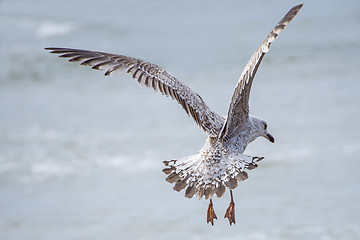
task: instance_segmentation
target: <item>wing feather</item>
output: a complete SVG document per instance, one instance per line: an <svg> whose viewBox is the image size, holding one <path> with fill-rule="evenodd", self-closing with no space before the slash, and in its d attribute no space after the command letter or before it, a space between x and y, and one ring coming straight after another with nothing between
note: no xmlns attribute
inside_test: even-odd
<svg viewBox="0 0 360 240"><path fill-rule="evenodd" d="M119 72L128 74L141 85L153 88L154 91L158 91L165 96L169 96L180 104L187 114L188 116L193 118L200 128L211 136L218 136L219 133L225 121L223 117L212 111L208 107L200 96L169 73L162 68L154 64L138 59L125 56L101 52L76 49L62 48L45 48L52 53L61 54L60 57L65 58L70 58L69 62L79 62L83 65L90 66L96 70L106 70L105 75L108 76Z"/></svg>
<svg viewBox="0 0 360 240"><path fill-rule="evenodd" d="M220 139L226 141L237 135L242 129L245 126L249 116L249 98L251 87L254 77L261 62L264 56L270 49L270 45L277 37L286 27L291 20L295 17L301 8L302 8L303 4L295 6L289 10L287 14L283 17L266 38L263 43L259 46L253 55L248 62L240 76L239 80L233 94L229 108L226 122L223 127L219 136Z"/></svg>

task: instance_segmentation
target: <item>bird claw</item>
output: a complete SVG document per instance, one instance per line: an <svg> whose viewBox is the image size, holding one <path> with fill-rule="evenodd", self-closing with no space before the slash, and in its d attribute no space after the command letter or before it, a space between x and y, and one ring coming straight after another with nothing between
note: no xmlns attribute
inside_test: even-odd
<svg viewBox="0 0 360 240"><path fill-rule="evenodd" d="M207 212L207 223L209 223L210 222L213 226L214 224L214 219L217 219L217 217L214 210L212 202L212 200L210 200L210 201Z"/></svg>
<svg viewBox="0 0 360 240"><path fill-rule="evenodd" d="M227 208L224 218L228 218L230 225L232 225L232 223L236 224L235 219L235 203L232 201L231 201L228 208Z"/></svg>

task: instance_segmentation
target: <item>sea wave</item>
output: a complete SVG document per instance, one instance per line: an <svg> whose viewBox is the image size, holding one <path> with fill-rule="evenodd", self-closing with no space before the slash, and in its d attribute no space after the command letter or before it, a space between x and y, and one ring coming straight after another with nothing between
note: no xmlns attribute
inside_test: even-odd
<svg viewBox="0 0 360 240"><path fill-rule="evenodd" d="M64 35L68 34L77 29L77 27L75 24L71 23L67 23L49 22L44 22L46 23L42 23L37 29L36 33L37 37L42 38L51 37L55 36Z"/></svg>

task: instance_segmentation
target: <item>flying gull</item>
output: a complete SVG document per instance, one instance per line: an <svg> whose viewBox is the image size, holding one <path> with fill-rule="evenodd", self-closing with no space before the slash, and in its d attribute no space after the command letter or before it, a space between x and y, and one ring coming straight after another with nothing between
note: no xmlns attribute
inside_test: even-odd
<svg viewBox="0 0 360 240"><path fill-rule="evenodd" d="M141 84L160 92L165 96L169 96L180 104L185 111L208 136L204 146L197 154L176 160L164 161L165 167L162 171L167 175L166 182L175 183L173 189L177 191L185 189L185 196L190 199L195 195L200 199L204 197L210 201L207 211L207 223L215 224L213 219L217 219L213 206L212 199L215 193L219 198L224 195L226 188L230 190L231 201L226 211L224 218L228 218L230 225L235 222L235 205L232 190L236 188L239 182L248 178L247 170L252 170L263 157L244 155L243 153L249 143L260 137L264 137L273 143L275 138L267 131L267 123L263 120L249 115L249 96L252 83L257 70L264 56L269 50L271 44L297 14L303 5L301 4L292 8L280 21L257 49L245 67L241 74L232 97L227 116L222 116L211 110L200 96L179 80L159 66L142 60L126 56L101 52L66 48L45 48L53 53L59 54L63 58L70 58L69 62L79 62L83 65L89 66L97 70L106 70L105 75L109 76L119 72L128 74Z"/></svg>

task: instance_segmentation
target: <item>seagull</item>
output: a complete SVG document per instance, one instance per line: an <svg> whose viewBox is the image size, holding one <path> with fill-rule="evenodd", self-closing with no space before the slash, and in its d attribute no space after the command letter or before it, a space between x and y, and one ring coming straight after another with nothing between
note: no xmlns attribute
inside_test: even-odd
<svg viewBox="0 0 360 240"><path fill-rule="evenodd" d="M249 143L262 136L274 144L274 138L268 131L266 122L256 117L249 115L249 98L252 83L259 66L264 56L269 50L271 44L297 14L304 4L293 6L278 23L257 49L248 62L241 74L234 91L228 111L227 116L220 115L210 109L199 95L164 69L159 66L139 59L126 56L102 52L67 48L45 47L51 53L59 54L63 58L70 58L69 62L81 62L81 65L90 66L96 70L105 70L105 77L118 73L127 73L140 84L159 92L164 95L170 97L182 106L188 116L193 118L195 122L208 136L204 146L197 154L178 159L163 162L165 166L163 172L167 175L166 180L170 183L174 183L173 189L178 192L186 188L184 197L191 198L195 195L200 199L204 196L205 200L210 200L207 212L207 223L214 225L214 221L217 217L214 210L212 199L216 193L217 198L223 196L227 188L229 188L231 200L224 217L228 219L230 225L235 224L235 206L232 190L236 188L239 182L248 179L247 170L251 170L257 167L257 163L265 157L244 155L243 153Z"/></svg>

